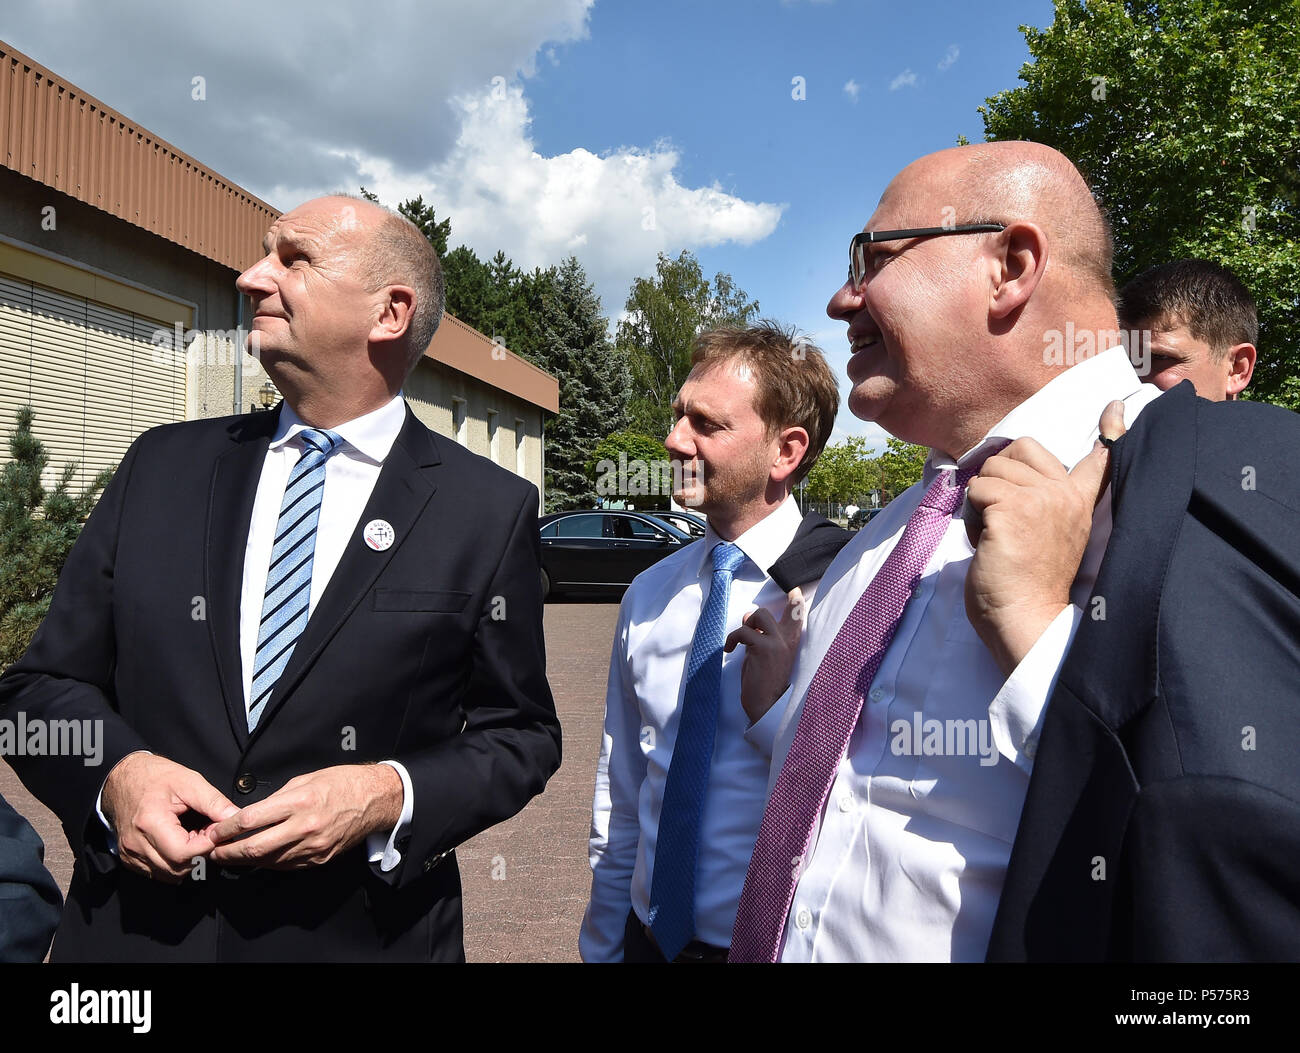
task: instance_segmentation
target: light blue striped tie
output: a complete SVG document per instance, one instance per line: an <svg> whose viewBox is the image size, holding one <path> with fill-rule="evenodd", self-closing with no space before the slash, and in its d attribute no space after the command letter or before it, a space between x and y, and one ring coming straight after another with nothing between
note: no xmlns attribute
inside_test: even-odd
<svg viewBox="0 0 1300 1053"><path fill-rule="evenodd" d="M336 433L308 428L299 435L307 447L291 471L282 500L267 577L248 710L248 729L253 731L276 684L287 665L308 618L316 535L325 481L327 457L344 441Z"/></svg>
<svg viewBox="0 0 1300 1053"><path fill-rule="evenodd" d="M695 889L701 815L710 772L720 700L723 649L730 590L735 570L745 561L745 554L731 542L720 542L711 553L713 570L709 591L696 628L687 666L684 698L665 787L658 830L648 920L660 951L671 962L695 936Z"/></svg>

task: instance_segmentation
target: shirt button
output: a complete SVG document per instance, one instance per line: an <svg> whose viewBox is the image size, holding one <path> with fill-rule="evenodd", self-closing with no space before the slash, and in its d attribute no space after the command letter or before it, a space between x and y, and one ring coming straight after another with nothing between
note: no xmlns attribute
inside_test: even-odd
<svg viewBox="0 0 1300 1053"><path fill-rule="evenodd" d="M869 697L872 702L878 702L883 698L885 693L883 688L877 687L871 690Z"/></svg>
<svg viewBox="0 0 1300 1053"><path fill-rule="evenodd" d="M799 909L795 917L796 926L801 930L806 930L812 925L812 916L810 911L805 907Z"/></svg>
<svg viewBox="0 0 1300 1053"><path fill-rule="evenodd" d="M1030 760L1034 758L1036 751L1036 740L1030 739L1024 743L1022 750L1023 754Z"/></svg>
<svg viewBox="0 0 1300 1053"><path fill-rule="evenodd" d="M848 812L852 810L854 802L854 794L850 791L845 791L840 796L838 800L838 807L841 812Z"/></svg>

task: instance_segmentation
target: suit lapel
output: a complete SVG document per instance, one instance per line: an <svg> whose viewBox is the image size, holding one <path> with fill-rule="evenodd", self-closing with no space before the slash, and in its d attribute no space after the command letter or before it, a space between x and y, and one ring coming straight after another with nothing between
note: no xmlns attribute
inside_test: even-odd
<svg viewBox="0 0 1300 1053"><path fill-rule="evenodd" d="M433 468L440 462L431 433L407 407L405 422L382 468L376 485L351 534L338 565L294 649L291 660L276 685L252 736L261 734L290 693L296 688L328 643L369 590L400 546L405 542L435 490ZM375 519L385 520L392 526L396 539L391 547L380 552L370 548L362 538L365 525Z"/></svg>
<svg viewBox="0 0 1300 1053"><path fill-rule="evenodd" d="M229 427L233 446L216 459L211 480L205 546L205 587L209 602L208 623L225 703L233 732L242 750L248 739L239 636L244 559L254 502L269 442L279 421L279 410L261 413L238 419Z"/></svg>
<svg viewBox="0 0 1300 1053"><path fill-rule="evenodd" d="M1113 525L1090 601L1102 596L1113 610L1108 618L1087 617L1082 622L1057 679L1117 727L1131 715L1117 709L1142 705L1159 694L1157 658L1161 598L1181 519L1188 508L1196 477L1197 406L1192 384L1183 382L1159 397L1143 410L1132 428L1113 448L1111 488ZM1131 690L1131 680L1139 670L1146 679L1142 692ZM1137 494L1130 506L1129 494Z"/></svg>

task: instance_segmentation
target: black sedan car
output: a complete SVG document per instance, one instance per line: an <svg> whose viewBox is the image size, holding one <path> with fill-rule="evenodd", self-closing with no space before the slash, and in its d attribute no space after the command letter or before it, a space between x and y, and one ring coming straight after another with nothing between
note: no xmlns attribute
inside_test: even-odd
<svg viewBox="0 0 1300 1053"><path fill-rule="evenodd" d="M617 510L577 510L547 515L539 519L542 559L542 589L545 596L573 593L621 595L637 574L696 539L677 528L648 514Z"/></svg>
<svg viewBox="0 0 1300 1053"><path fill-rule="evenodd" d="M849 518L847 522L848 530L853 531L859 530L864 527L873 519L883 511L883 508L877 507L866 507L857 509Z"/></svg>
<svg viewBox="0 0 1300 1053"><path fill-rule="evenodd" d="M648 513L654 518L667 523L675 527L694 538L699 538L705 536L707 522L702 518L692 513L677 511L655 511Z"/></svg>

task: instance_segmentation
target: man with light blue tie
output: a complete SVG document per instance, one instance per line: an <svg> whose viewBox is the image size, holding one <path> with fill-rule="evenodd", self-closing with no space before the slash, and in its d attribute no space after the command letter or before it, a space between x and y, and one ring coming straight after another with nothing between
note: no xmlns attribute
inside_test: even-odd
<svg viewBox="0 0 1300 1053"><path fill-rule="evenodd" d="M820 352L773 325L706 332L695 342L693 366L674 403L677 421L665 444L680 471L676 499L707 516L705 537L637 576L622 600L610 664L604 733L597 775L590 846L592 892L579 937L585 962L703 962L724 960L744 873L762 812L767 758L745 738L749 720L740 703L741 653L724 654L725 638L745 618L782 616L786 631L798 619L825 566L849 536L819 516L802 517L790 491L810 470L830 434L838 402L836 383Z"/></svg>
<svg viewBox="0 0 1300 1053"><path fill-rule="evenodd" d="M83 767L80 758L27 758L13 765L22 779L62 820L77 862L52 961L458 961L464 958L456 846L521 809L559 765L559 727L545 673L535 487L424 427L405 404L400 389L428 345L444 307L440 265L427 240L407 220L366 201L333 196L306 203L273 223L259 259L236 282L252 304L252 346L285 399L274 412L155 428L134 443L68 559L48 615L24 658L0 677L0 715L94 719L103 723L103 767Z"/></svg>

